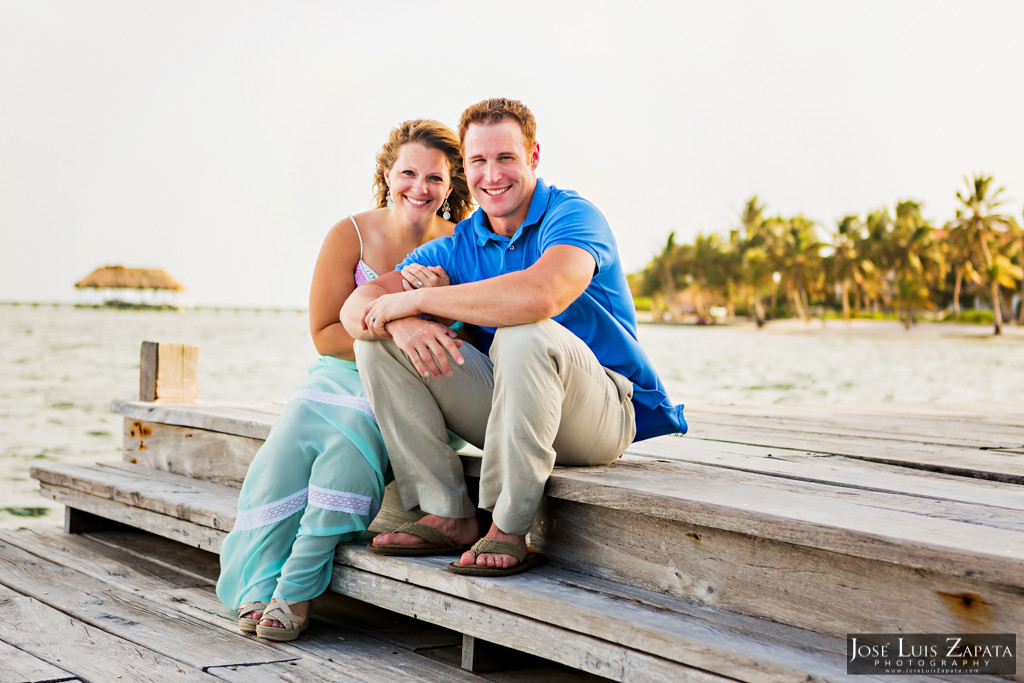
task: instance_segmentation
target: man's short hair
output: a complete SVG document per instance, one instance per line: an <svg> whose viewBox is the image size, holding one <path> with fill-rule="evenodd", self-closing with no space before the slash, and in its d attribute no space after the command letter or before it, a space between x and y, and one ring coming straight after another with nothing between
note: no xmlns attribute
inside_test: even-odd
<svg viewBox="0 0 1024 683"><path fill-rule="evenodd" d="M536 122L530 110L521 101L504 98L491 98L470 106L461 115L458 130L460 141L464 145L466 132L471 124L487 125L496 124L506 119L514 120L520 125L527 151L532 150L536 140Z"/></svg>

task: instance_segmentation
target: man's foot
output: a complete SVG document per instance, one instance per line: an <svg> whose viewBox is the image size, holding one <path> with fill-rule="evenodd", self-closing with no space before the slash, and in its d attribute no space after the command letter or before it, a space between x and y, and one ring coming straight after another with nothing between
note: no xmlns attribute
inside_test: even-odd
<svg viewBox="0 0 1024 683"><path fill-rule="evenodd" d="M510 568L518 564L519 560L511 555L498 553L482 553L478 555L472 548L464 553L457 564L464 566L472 565L502 569ZM493 523L484 538L489 540L502 541L513 543L522 551L524 556L527 554L527 546L525 540L525 535L519 535L504 533Z"/></svg>
<svg viewBox="0 0 1024 683"><path fill-rule="evenodd" d="M441 533L457 545L462 546L470 545L477 539L479 532L479 526L475 517L463 518L446 518L431 514L420 519L418 524L431 528ZM409 533L392 532L377 535L372 542L375 547L389 546L393 547L414 546L424 545L424 537Z"/></svg>

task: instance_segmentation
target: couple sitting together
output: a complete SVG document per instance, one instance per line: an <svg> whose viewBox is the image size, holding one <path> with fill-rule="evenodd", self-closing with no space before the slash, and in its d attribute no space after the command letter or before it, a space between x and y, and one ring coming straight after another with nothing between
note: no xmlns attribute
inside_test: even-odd
<svg viewBox="0 0 1024 683"><path fill-rule="evenodd" d="M378 208L342 219L326 236L314 272L310 296L310 329L319 356L251 464L241 490L235 526L223 544L217 597L237 614L241 630L273 641L293 640L306 628L311 600L328 589L336 544L359 539L375 517L392 471L404 509L420 508L427 516L373 539L370 551L392 555L461 555L448 569L459 574L498 576L523 571L541 562L525 541L554 465L595 466L612 464L634 440L685 431L682 406L674 406L637 340L635 311L610 226L595 206L575 193L549 185L535 175L540 160L534 117L522 102L492 98L469 107L460 118L458 134L432 120L407 121L393 131L377 158L375 186ZM464 440L483 450L478 505L493 514L490 529L480 529L456 449Z"/></svg>

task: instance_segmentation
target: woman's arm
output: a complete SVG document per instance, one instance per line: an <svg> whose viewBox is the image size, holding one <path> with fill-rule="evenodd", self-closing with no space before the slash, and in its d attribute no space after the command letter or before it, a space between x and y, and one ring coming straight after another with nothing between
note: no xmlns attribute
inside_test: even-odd
<svg viewBox="0 0 1024 683"><path fill-rule="evenodd" d="M353 360L352 346L353 340L339 320L338 312L355 289L354 273L359 257L359 239L349 218L345 218L332 227L325 238L317 260L310 289L309 308L310 331L314 345L320 354Z"/></svg>
<svg viewBox="0 0 1024 683"><path fill-rule="evenodd" d="M376 335L363 327L362 321L364 307L383 295L388 294L402 292L404 279L399 271L389 271L378 278L365 284L357 289L345 300L340 308L340 320L348 335L353 339L368 340L378 340L383 335Z"/></svg>
<svg viewBox="0 0 1024 683"><path fill-rule="evenodd" d="M383 338L393 338L396 344L410 359L421 375L438 378L452 375L449 355L460 366L464 361L459 348L462 343L453 331L441 324L414 317L393 321L387 330L381 328L378 334L363 327L364 312L379 296L402 292L405 280L399 271L392 271L356 289L344 304L340 317L349 334L355 339L366 341L378 341Z"/></svg>

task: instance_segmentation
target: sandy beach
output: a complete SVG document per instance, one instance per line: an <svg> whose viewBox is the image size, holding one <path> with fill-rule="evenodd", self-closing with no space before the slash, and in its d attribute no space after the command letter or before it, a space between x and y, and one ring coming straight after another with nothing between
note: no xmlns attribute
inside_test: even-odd
<svg viewBox="0 0 1024 683"><path fill-rule="evenodd" d="M192 343L200 346L200 395L203 400L259 403L284 401L315 357L303 312L198 310L175 313L2 305L0 315L0 527L60 524L63 512L47 506L27 472L34 463L45 460L84 463L120 459L122 420L108 411L111 399L138 397L139 346L143 340ZM761 331L744 322L709 326L642 324L638 334L675 401L694 407L716 404L935 402L1020 402L1024 411L1024 329L1007 325L1001 337L993 337L989 326L922 323L907 332L896 322L788 321L774 321Z"/></svg>

